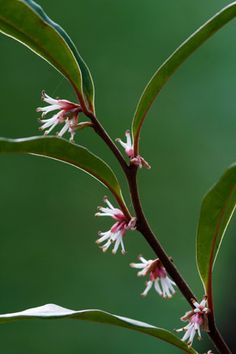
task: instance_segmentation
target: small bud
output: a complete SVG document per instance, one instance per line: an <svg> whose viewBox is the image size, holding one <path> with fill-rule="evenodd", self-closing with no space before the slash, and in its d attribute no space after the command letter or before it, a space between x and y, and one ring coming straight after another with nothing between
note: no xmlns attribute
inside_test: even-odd
<svg viewBox="0 0 236 354"><path fill-rule="evenodd" d="M123 148L124 148L127 155L130 159L130 163L139 167L140 168L144 167L145 168L149 169L152 167L147 163L149 162L145 161L143 157L139 155L135 156L134 153L134 147L132 141L131 135L129 130L127 130L125 134L126 136L126 142L123 142L121 139L117 138L116 141L120 143Z"/></svg>

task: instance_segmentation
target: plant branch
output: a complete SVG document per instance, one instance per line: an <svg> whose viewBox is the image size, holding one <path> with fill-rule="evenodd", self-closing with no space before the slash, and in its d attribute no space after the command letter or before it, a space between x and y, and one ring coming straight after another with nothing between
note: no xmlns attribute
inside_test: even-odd
<svg viewBox="0 0 236 354"><path fill-rule="evenodd" d="M102 139L113 153L120 164L125 174L127 175L127 174L129 167L121 154L119 150L102 125L96 117L95 115L88 111L87 111L85 112L84 112L91 120L93 124L93 127L95 131Z"/></svg>
<svg viewBox="0 0 236 354"><path fill-rule="evenodd" d="M133 165L130 165L129 172L127 176L128 181L132 200L134 208L136 213L137 219L137 230L142 233L142 234L150 246L157 256L159 258L169 274L175 282L181 292L192 308L194 307L192 300L197 300L196 297L189 286L185 281L173 263L171 258L167 255L165 251L155 236L150 227L148 223L144 214L140 200L137 184L137 167ZM209 330L208 334L220 354L231 354L230 350L225 342L216 326L214 315L213 311L208 314Z"/></svg>
<svg viewBox="0 0 236 354"><path fill-rule="evenodd" d="M185 298L193 309L193 300L198 300L189 286L181 275L171 259L167 254L152 231L148 223L142 208L137 185L137 166L133 165L128 166L120 152L102 125L92 113L86 111L86 115L91 119L95 131L102 139L113 153L120 164L126 176L129 186L129 188L133 205L137 219L137 229L144 237L154 252L160 260L166 269L168 273L172 278ZM213 311L208 314L209 326L209 330L208 334L220 354L232 354L232 353L225 342L216 326L214 315ZM124 205L125 210L123 211L127 212L126 208ZM130 218L129 211L128 213Z"/></svg>
<svg viewBox="0 0 236 354"><path fill-rule="evenodd" d="M208 322L209 330L208 334L215 346L220 354L232 354L232 353L230 349L225 342L223 338L216 325L215 321L214 314L210 312L208 315Z"/></svg>
<svg viewBox="0 0 236 354"><path fill-rule="evenodd" d="M131 165L130 167L128 179L130 190L131 196L136 213L137 219L137 230L142 233L144 237L150 246L161 261L164 266L169 274L173 279L188 302L194 308L192 301L193 299L196 300L196 296L193 293L188 285L178 271L170 257L166 253L156 238L149 225L143 212L139 196L137 185L137 177L136 179L137 171L137 166Z"/></svg>

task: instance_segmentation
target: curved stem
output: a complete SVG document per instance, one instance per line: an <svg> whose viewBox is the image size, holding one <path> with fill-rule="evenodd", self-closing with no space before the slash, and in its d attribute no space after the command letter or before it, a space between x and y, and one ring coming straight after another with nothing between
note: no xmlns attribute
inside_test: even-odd
<svg viewBox="0 0 236 354"><path fill-rule="evenodd" d="M163 248L155 236L150 227L147 221L143 211L139 196L137 184L137 167L131 165L127 178L128 180L131 196L134 208L136 213L137 219L137 228L142 234L157 256L159 258L169 274L172 277L179 289L190 305L192 307L194 307L192 301L194 298L196 301L196 297L175 266L172 261L168 256ZM209 330L208 334L220 354L231 354L230 350L225 342L216 326L214 315L213 311L208 314Z"/></svg>
<svg viewBox="0 0 236 354"><path fill-rule="evenodd" d="M137 177L136 179L137 171L137 167L132 165L131 165L128 179L132 201L136 212L137 220L137 230L142 233L144 237L150 246L161 261L164 266L169 274L174 280L182 293L191 306L194 307L192 301L193 299L196 300L196 296L193 293L188 285L178 271L170 257L166 253L159 242L156 238L149 225L143 212L139 196L137 184Z"/></svg>
<svg viewBox="0 0 236 354"><path fill-rule="evenodd" d="M209 330L208 334L215 346L220 354L232 354L231 350L229 348L225 342L223 338L216 325L215 321L214 314L210 312L208 315L208 320Z"/></svg>
<svg viewBox="0 0 236 354"><path fill-rule="evenodd" d="M94 114L86 110L85 112L84 110L84 114L91 119L92 125L92 126L95 131L101 138L106 144L113 153L120 164L125 174L126 175L127 175L129 167L121 154L119 150L99 121ZM127 218L128 219L132 218L131 217L130 213L124 201L122 198L118 198L116 194L115 197L121 209Z"/></svg>
<svg viewBox="0 0 236 354"><path fill-rule="evenodd" d="M93 124L93 127L95 131L102 139L113 153L120 164L126 175L127 173L129 168L126 162L121 154L119 150L99 121L96 117L95 115L90 112L84 112L91 120Z"/></svg>
<svg viewBox="0 0 236 354"><path fill-rule="evenodd" d="M95 115L87 111L86 114L91 119L95 131L104 141L113 153L120 164L126 176L129 186L129 188L133 205L137 219L137 229L144 237L154 252L160 260L168 272L191 307L193 307L192 299L197 300L197 299L189 286L179 272L171 259L167 254L152 231L148 223L142 208L137 185L137 166L133 165L128 166L120 152L101 124L97 119ZM209 326L209 330L208 334L215 346L217 350L220 354L232 354L232 353L225 342L216 326L214 315L213 311L208 314ZM129 213L125 206L125 212Z"/></svg>

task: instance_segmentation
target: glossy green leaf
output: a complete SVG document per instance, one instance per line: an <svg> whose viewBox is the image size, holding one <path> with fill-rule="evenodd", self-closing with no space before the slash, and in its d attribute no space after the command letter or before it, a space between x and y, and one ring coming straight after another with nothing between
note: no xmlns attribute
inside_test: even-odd
<svg viewBox="0 0 236 354"><path fill-rule="evenodd" d="M202 203L198 228L197 239L197 263L200 275L207 293L208 293L211 288L213 266L215 261L224 235L235 208L236 204L236 165L232 165L221 178L205 196Z"/></svg>
<svg viewBox="0 0 236 354"><path fill-rule="evenodd" d="M94 88L91 75L85 63L79 54L74 44L65 31L48 17L40 6L33 1L29 0L0 0L0 31L9 36L19 41L51 64L69 80L76 91L82 105L87 107L88 110L94 112Z"/></svg>
<svg viewBox="0 0 236 354"><path fill-rule="evenodd" d="M85 320L122 327L144 333L162 340L171 344L179 348L183 351L190 354L195 354L197 353L194 349L189 347L186 343L181 341L177 336L166 330L161 328L155 327L149 324L124 317L111 314L110 313L95 309L76 311L61 307L57 305L53 304L48 304L43 306L42 306L25 310L25 311L0 315L0 323L5 323L18 320L35 319L72 319Z"/></svg>
<svg viewBox="0 0 236 354"><path fill-rule="evenodd" d="M111 190L111 192L116 196L118 203L124 203L120 187L116 177L110 167L102 160L83 147L75 144L72 144L62 138L52 137L48 137L35 137L20 139L10 139L0 138L0 154L7 153L28 153L61 161L83 170L97 179Z"/></svg>
<svg viewBox="0 0 236 354"><path fill-rule="evenodd" d="M147 85L138 103L132 123L132 133L133 135L135 152L138 153L140 131L144 120L147 114L147 113L156 97L166 83L175 71L184 61L212 35L236 16L236 2L233 2L218 13L208 21L189 37L160 67L156 72Z"/></svg>

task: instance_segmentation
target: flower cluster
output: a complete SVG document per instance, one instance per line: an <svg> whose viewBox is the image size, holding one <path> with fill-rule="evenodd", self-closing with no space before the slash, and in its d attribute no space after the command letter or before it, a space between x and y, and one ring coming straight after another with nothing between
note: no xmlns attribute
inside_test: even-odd
<svg viewBox="0 0 236 354"><path fill-rule="evenodd" d="M143 157L139 155L135 156L134 151L134 147L132 141L131 135L129 130L127 130L125 134L126 138L126 142L123 142L121 139L117 138L116 141L120 143L123 148L124 148L127 155L130 159L131 164L133 164L141 168L144 167L148 169L152 168L151 167L148 163L149 162L145 161Z"/></svg>
<svg viewBox="0 0 236 354"><path fill-rule="evenodd" d="M61 99L54 99L47 95L43 90L42 95L42 100L50 105L43 107L39 107L35 110L38 112L42 112L42 116L39 122L43 123L39 130L45 130L45 135L49 134L56 126L60 124L64 124L61 130L59 131L58 136L62 137L67 131L71 134L70 142L74 140L75 131L78 127L78 116L79 112L82 112L81 106L79 104L73 103L67 100ZM44 118L48 113L57 110L60 112L55 113L51 118L45 119Z"/></svg>
<svg viewBox="0 0 236 354"><path fill-rule="evenodd" d="M107 216L111 217L116 221L113 225L108 231L104 232L99 232L100 238L95 242L98 244L105 242L102 246L100 246L103 252L106 252L109 247L114 243L114 247L112 253L115 255L120 245L121 249L121 253L125 255L125 249L123 239L125 235L127 230L135 230L136 218L132 218L128 220L127 218L121 210L113 207L113 206L109 201L107 197L104 197L104 201L107 205L107 207L98 207L98 212L94 215L99 216Z"/></svg>
<svg viewBox="0 0 236 354"><path fill-rule="evenodd" d="M146 288L141 295L146 297L153 284L157 293L164 298L171 298L175 291L174 286L176 285L168 276L166 270L159 259L151 260L146 260L143 256L139 256L140 263L132 263L129 265L133 268L142 269L136 274L139 276L145 276L149 275L150 279L146 284Z"/></svg>
<svg viewBox="0 0 236 354"><path fill-rule="evenodd" d="M193 310L189 311L182 317L181 318L182 321L187 321L189 322L186 326L182 328L177 330L177 332L183 331L184 329L185 333L182 339L183 341L187 341L188 345L192 345L193 340L197 332L199 339L201 338L201 332L200 330L201 328L206 331L208 330L208 322L207 315L209 311L208 307L207 306L207 300L205 297L199 304L197 301L193 301L193 304L195 308ZM211 351L207 352L211 354Z"/></svg>

